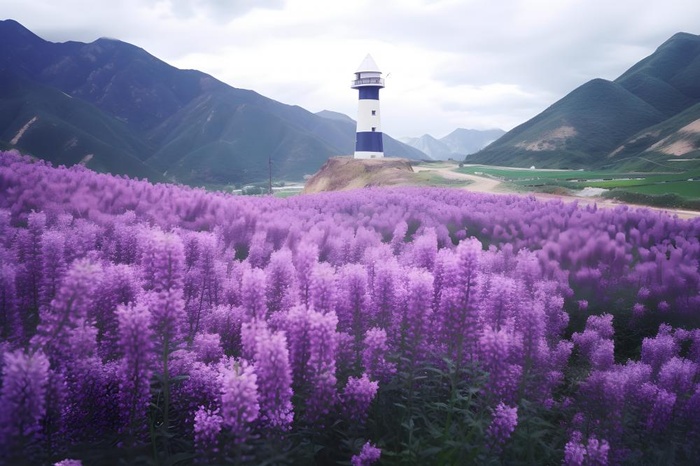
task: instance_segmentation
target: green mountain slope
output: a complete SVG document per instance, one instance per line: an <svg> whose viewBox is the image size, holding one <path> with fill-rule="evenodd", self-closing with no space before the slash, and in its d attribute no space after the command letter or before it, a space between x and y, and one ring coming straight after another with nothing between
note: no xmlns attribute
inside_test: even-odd
<svg viewBox="0 0 700 466"><path fill-rule="evenodd" d="M646 128L628 139L607 157L608 164L626 169L643 170L647 171L665 167L672 170L700 168L700 102L678 114L656 125Z"/></svg>
<svg viewBox="0 0 700 466"><path fill-rule="evenodd" d="M135 136L125 124L105 114L90 104L71 97L55 89L41 85L20 77L7 70L0 70L0 141L5 141L5 146L15 148L25 153L45 158L56 164L70 165L81 163L90 168L99 171L136 176L156 181L163 180L156 172L137 157L152 150L143 140Z"/></svg>
<svg viewBox="0 0 700 466"><path fill-rule="evenodd" d="M700 45L700 36L683 33L677 33L658 48L655 53L642 60L619 77L616 82L651 104L664 113L669 117L697 103L700 98Z"/></svg>
<svg viewBox="0 0 700 466"><path fill-rule="evenodd" d="M597 78L581 86L534 118L510 131L485 149L467 158L468 162L502 164L524 167L534 165L538 167L581 168L593 165L629 136L648 126L661 122L665 118L659 111L618 84Z"/></svg>
<svg viewBox="0 0 700 466"><path fill-rule="evenodd" d="M638 165L639 160L630 161L656 151L651 146L691 122L692 114L676 119L682 113L700 103L700 36L678 33L660 46L653 54L636 64L613 82L595 79L579 87L535 117L510 131L485 149L467 158L469 162L525 167L533 165L544 168L594 168L619 163ZM656 162L640 164L659 168L663 166Z"/></svg>

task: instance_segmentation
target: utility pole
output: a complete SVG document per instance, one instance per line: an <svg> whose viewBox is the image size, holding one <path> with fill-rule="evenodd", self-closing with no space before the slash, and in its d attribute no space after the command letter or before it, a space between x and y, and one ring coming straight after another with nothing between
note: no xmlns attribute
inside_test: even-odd
<svg viewBox="0 0 700 466"><path fill-rule="evenodd" d="M272 195L272 163L271 156L268 157L269 173L269 194Z"/></svg>

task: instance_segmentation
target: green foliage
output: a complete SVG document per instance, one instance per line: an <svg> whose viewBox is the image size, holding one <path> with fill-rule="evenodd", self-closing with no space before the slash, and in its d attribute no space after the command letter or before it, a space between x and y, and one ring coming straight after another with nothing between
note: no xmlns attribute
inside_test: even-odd
<svg viewBox="0 0 700 466"><path fill-rule="evenodd" d="M417 371L399 372L392 382L380 387L370 418L372 438L382 438L382 460L387 464L477 464L487 457L483 449L485 430L490 420L481 390L487 376L475 367L458 369L450 360L441 365L426 365Z"/></svg>

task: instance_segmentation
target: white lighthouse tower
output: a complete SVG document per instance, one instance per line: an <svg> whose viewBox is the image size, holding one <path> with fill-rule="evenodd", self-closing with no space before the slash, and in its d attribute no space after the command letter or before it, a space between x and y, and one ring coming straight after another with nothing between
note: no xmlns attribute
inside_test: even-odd
<svg viewBox="0 0 700 466"><path fill-rule="evenodd" d="M355 73L355 78L352 83L351 88L359 90L359 101L357 118L356 141L354 159L380 158L384 157L380 118L379 97L379 90L384 87L384 81L378 68L372 57L368 54L362 62Z"/></svg>

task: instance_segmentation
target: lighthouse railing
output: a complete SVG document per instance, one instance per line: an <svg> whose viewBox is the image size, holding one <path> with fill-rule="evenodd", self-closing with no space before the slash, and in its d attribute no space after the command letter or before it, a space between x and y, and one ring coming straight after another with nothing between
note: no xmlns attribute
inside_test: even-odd
<svg viewBox="0 0 700 466"><path fill-rule="evenodd" d="M369 77L367 78L363 78L357 79L352 81L352 86L373 85L385 86L384 85L384 80L383 78L373 77Z"/></svg>

